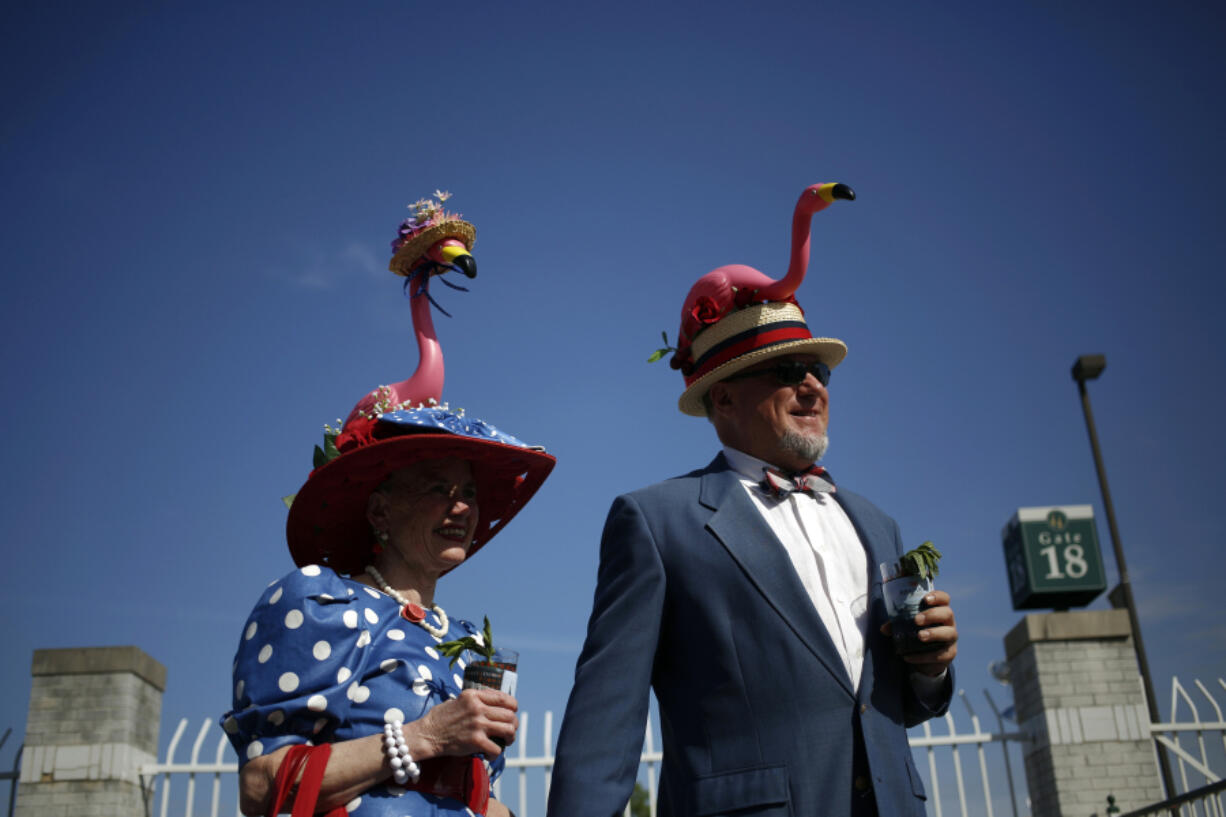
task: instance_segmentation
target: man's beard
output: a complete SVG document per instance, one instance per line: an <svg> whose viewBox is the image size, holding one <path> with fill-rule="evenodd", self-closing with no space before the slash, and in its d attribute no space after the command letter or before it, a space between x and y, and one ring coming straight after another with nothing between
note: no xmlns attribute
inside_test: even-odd
<svg viewBox="0 0 1226 817"><path fill-rule="evenodd" d="M780 444L783 449L807 461L815 463L823 457L828 447L828 434L806 435L793 431L789 431L784 433L780 439Z"/></svg>

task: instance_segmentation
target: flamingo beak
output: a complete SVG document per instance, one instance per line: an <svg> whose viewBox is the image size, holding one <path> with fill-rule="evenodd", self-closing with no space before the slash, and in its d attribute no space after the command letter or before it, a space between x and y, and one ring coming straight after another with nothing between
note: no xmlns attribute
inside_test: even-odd
<svg viewBox="0 0 1226 817"><path fill-rule="evenodd" d="M463 245L449 245L441 248L440 253L445 263L454 265L468 278L475 278L477 274L477 267L475 259Z"/></svg>
<svg viewBox="0 0 1226 817"><path fill-rule="evenodd" d="M856 198L854 191L847 185L840 183L821 184L816 193L828 204L837 199L850 201Z"/></svg>

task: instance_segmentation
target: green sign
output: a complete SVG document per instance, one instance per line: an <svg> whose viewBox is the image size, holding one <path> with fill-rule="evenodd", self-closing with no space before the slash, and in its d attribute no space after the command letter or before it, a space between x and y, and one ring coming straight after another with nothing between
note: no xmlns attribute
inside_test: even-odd
<svg viewBox="0 0 1226 817"><path fill-rule="evenodd" d="M1013 605L1014 609L1056 608L1063 609L1086 605L1107 588L1091 505L1019 508L1003 529L1002 537Z"/></svg>

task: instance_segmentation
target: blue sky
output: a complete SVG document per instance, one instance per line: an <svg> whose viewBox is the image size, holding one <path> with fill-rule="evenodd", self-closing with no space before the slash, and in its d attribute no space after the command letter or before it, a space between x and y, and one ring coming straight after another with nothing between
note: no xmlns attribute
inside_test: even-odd
<svg viewBox="0 0 1226 817"><path fill-rule="evenodd" d="M638 3L586 7L560 3L18 3L1 33L0 199L6 291L2 305L5 542L0 727L24 728L31 651L47 647L136 644L169 668L163 740L178 717L204 718L227 708L230 662L242 622L263 586L289 569L281 497L300 487L323 428L376 384L404 379L416 363L407 303L385 261L406 204L441 187L476 228L479 275L466 294L434 288L453 318L436 317L448 371L445 399L557 454L560 464L537 498L487 550L444 581L438 600L455 616L490 616L503 641L522 650L521 705L532 713L563 709L594 586L599 530L614 495L706 463L717 448L709 425L676 412L681 378L664 364L645 364L663 329L675 336L681 302L694 279L718 265L745 262L775 277L786 269L791 205L808 183L844 181L860 196L814 218L812 265L798 296L815 331L845 339L851 351L832 379L831 473L897 518L910 545L932 538L947 553L939 583L953 595L962 635L959 686L1006 696L985 671L1020 615L1009 605L999 530L1018 506L1093 503L1111 585L1117 576L1070 364L1082 353L1105 353L1109 367L1090 388L1118 518L1164 712L1171 677L1226 677L1226 629L1217 610L1224 361L1219 342L1224 239L1221 13L1207 4Z"/></svg>

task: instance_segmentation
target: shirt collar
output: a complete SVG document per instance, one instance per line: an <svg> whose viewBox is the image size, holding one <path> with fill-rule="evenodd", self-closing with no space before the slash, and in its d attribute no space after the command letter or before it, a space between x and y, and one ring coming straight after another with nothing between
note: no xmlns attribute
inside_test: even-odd
<svg viewBox="0 0 1226 817"><path fill-rule="evenodd" d="M777 467L765 461L730 446L724 446L722 450L724 455L732 469L744 478L756 483L762 480L765 468L772 467Z"/></svg>

